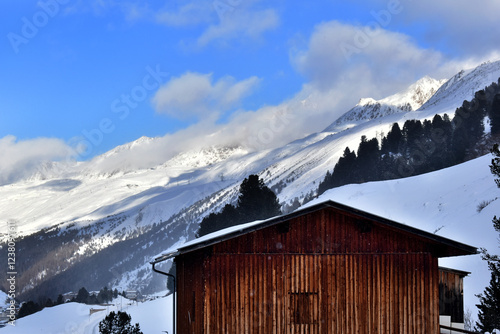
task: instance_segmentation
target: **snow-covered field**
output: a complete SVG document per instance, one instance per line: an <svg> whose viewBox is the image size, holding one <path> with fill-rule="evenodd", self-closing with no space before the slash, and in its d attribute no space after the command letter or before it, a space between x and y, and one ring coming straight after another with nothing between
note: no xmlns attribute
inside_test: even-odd
<svg viewBox="0 0 500 334"><path fill-rule="evenodd" d="M131 324L139 323L141 331L146 334L153 333L172 333L172 294L167 297L161 297L154 300L136 304L131 301L119 297L112 302L115 306L102 307L94 305L88 305L76 303L68 303L48 308L29 316L19 319L15 321L15 326L8 325L0 330L2 334L29 334L33 333L56 334L99 334L98 324L110 312L124 311L131 315ZM90 308L99 309L103 308L107 310L94 313L90 315Z"/></svg>

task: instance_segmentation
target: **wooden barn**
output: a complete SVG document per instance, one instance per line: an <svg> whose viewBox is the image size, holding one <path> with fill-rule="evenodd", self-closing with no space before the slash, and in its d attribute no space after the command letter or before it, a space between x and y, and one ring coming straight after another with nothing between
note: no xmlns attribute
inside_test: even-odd
<svg viewBox="0 0 500 334"><path fill-rule="evenodd" d="M177 333L403 333L439 333L440 299L440 275L437 258L476 254L476 248L346 206L331 201L327 201L290 214L260 222L251 223L200 238L154 260L152 265L173 257L177 267Z"/></svg>

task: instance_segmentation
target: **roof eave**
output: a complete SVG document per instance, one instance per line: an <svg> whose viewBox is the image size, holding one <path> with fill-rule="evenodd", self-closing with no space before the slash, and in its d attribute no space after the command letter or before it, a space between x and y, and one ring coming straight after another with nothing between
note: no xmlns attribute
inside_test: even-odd
<svg viewBox="0 0 500 334"><path fill-rule="evenodd" d="M379 222L392 228L414 234L421 237L435 242L441 245L449 247L455 250L454 252L445 251L439 257L446 257L466 255L474 255L479 253L477 248L428 232L421 230L405 224L393 221L389 219L372 214L365 211L332 201L328 200L285 215L275 217L264 221L260 224L254 225L198 243L180 248L175 252L165 254L155 259L152 263L156 263L184 254L188 253L249 233L282 223L282 222L327 208L332 208L339 209L363 218Z"/></svg>
<svg viewBox="0 0 500 334"><path fill-rule="evenodd" d="M176 252L165 253L167 254L162 254L161 256L157 257L152 261L149 263L153 265L154 264L165 261L169 259L174 258L179 255L180 255L180 252L178 251L174 251Z"/></svg>

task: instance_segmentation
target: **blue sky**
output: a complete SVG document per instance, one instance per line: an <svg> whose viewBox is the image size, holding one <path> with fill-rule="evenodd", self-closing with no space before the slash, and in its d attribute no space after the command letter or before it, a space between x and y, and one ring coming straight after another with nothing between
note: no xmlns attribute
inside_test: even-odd
<svg viewBox="0 0 500 334"><path fill-rule="evenodd" d="M364 97L382 98L404 88L425 75L446 79L462 68L499 58L500 28L498 24L499 1L487 0L480 6L471 1L339 1L179 0L169 1L59 0L21 1L5 0L0 5L0 153L4 158L0 173L16 165L45 160L60 160L69 155L78 160L85 160L143 136L163 138L165 146L176 146L163 154L162 158L199 145L248 144L253 137L255 148L276 146L315 131L320 131ZM272 137L266 138L266 124L285 115L291 120L284 130L272 129Z"/></svg>

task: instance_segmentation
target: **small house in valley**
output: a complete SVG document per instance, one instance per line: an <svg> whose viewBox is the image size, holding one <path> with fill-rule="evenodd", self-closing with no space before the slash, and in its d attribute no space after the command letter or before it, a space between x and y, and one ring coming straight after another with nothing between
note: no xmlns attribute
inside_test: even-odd
<svg viewBox="0 0 500 334"><path fill-rule="evenodd" d="M447 312L455 321L463 321L463 300L452 294L462 292L461 280L466 273L447 269L439 270L437 258L477 254L477 248L331 201L327 201L289 214L263 221L245 224L214 233L189 242L151 261L153 265L173 257L176 264L177 300L176 320L178 333L427 333L439 333L440 311ZM446 305L440 304L441 293L452 296Z"/></svg>

